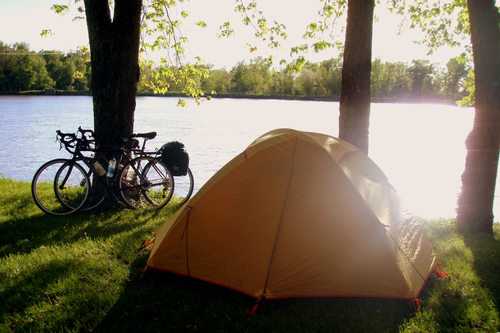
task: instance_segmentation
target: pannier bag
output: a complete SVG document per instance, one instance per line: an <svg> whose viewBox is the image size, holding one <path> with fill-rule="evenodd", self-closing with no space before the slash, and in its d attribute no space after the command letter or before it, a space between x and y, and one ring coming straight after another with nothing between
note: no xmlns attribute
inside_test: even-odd
<svg viewBox="0 0 500 333"><path fill-rule="evenodd" d="M160 148L161 158L162 163L166 166L173 176L183 176L187 174L189 163L189 156L187 152L186 152L182 143L177 141L173 141L165 144Z"/></svg>

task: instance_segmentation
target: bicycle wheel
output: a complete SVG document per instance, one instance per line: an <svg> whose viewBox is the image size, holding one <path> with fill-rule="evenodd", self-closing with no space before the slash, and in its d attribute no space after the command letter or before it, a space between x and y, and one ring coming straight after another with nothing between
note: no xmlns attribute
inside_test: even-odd
<svg viewBox="0 0 500 333"><path fill-rule="evenodd" d="M167 168L156 159L148 157L138 157L133 160L123 168L119 180L120 192L124 201L129 205L135 208L142 207L148 207L160 208L164 206L168 203L172 196L174 188L174 182L171 174Z"/></svg>
<svg viewBox="0 0 500 333"><path fill-rule="evenodd" d="M187 202L191 196L193 192L194 186L194 180L193 175L189 167L186 175L182 176L173 176L174 180L175 188L173 198L174 196L173 202L177 205L181 206Z"/></svg>
<svg viewBox="0 0 500 333"><path fill-rule="evenodd" d="M143 194L148 202L155 208L162 208L170 201L174 192L174 188L175 182L168 168L162 164L158 159L151 159L145 167L143 171L143 176L147 184L143 190Z"/></svg>
<svg viewBox="0 0 500 333"><path fill-rule="evenodd" d="M75 212L82 207L86 200L89 192L89 180L82 167L73 161L66 159L56 159L43 164L36 172L31 183L32 196L37 206L43 211L48 214L55 215L68 215Z"/></svg>
<svg viewBox="0 0 500 333"><path fill-rule="evenodd" d="M90 181L90 189L88 197L84 205L80 210L83 211L90 211L94 210L98 207L103 203L107 196L107 188L106 180L104 176L100 176L95 173L94 169L90 167L85 162L84 168L88 177Z"/></svg>
<svg viewBox="0 0 500 333"><path fill-rule="evenodd" d="M65 206L69 209L76 211L82 208L87 201L91 186L90 180L86 172L81 165L74 161L69 161L61 166L57 172L54 179L54 189L57 199Z"/></svg>

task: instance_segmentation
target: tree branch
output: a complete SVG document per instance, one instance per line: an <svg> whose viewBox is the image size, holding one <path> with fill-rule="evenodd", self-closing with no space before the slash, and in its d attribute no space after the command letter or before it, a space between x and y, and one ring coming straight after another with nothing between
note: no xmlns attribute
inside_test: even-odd
<svg viewBox="0 0 500 333"><path fill-rule="evenodd" d="M142 0L115 0L114 14L113 23L114 26L119 26L120 31L126 31L128 30L135 35L137 28L140 27L141 14L142 4Z"/></svg>

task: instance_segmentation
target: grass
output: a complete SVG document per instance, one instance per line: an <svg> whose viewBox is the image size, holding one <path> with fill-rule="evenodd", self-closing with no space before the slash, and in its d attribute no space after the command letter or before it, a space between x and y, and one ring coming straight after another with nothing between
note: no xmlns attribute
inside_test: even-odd
<svg viewBox="0 0 500 333"><path fill-rule="evenodd" d="M248 317L246 313L253 304L253 300L221 288L167 274L151 273L141 276L141 270L147 258L147 253L139 250L141 244L173 211L168 207L158 212L124 210L66 217L51 217L43 215L32 202L28 184L0 178L0 332L49 331L244 331L307 332L327 331L350 332L472 332L494 332L500 330L500 227L495 226L496 237L478 236L462 237L456 233L452 221L435 221L427 224L427 229L443 267L451 276L444 280L431 279L422 296L422 308L418 312L407 301L389 300L355 300L329 299L292 300L264 303L256 316Z"/></svg>

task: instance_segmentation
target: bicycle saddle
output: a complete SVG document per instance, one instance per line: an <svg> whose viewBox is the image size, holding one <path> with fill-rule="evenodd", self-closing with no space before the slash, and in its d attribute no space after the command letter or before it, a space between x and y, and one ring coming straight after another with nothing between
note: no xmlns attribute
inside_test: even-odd
<svg viewBox="0 0 500 333"><path fill-rule="evenodd" d="M147 132L145 133L140 133L132 134L131 138L132 137L135 137L149 139L154 139L156 137L157 133L158 132Z"/></svg>

